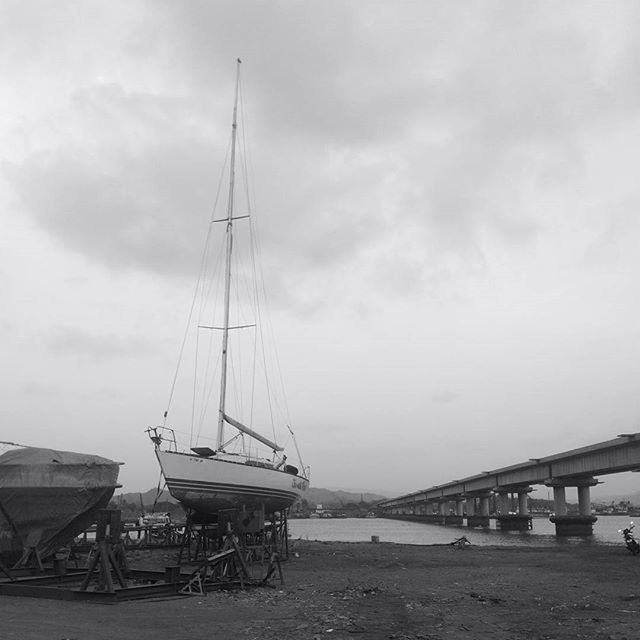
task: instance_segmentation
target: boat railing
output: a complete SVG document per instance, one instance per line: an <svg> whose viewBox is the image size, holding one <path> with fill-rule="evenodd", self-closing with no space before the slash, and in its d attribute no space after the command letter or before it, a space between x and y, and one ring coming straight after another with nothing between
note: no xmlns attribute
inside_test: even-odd
<svg viewBox="0 0 640 640"><path fill-rule="evenodd" d="M156 447L160 447L164 441L165 447L170 451L178 452L177 443L174 430L165 426L159 426L151 427L146 428L146 432Z"/></svg>

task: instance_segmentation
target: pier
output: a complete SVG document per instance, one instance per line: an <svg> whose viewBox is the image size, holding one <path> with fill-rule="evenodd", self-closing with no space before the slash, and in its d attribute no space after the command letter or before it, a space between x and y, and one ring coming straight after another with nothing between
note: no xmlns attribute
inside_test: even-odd
<svg viewBox="0 0 640 640"><path fill-rule="evenodd" d="M532 515L529 509L528 495L536 484L553 489L554 512L549 518L554 523L557 536L588 536L593 534L593 526L597 519L591 512L590 488L598 484L597 476L640 470L640 433L618 435L615 439L541 458L531 458L525 462L471 476L381 502L378 506L379 512L384 517L460 526L466 524L470 527L489 527L491 518L495 518L497 528L503 530L529 530L532 526ZM567 488L577 488L578 514L568 514L566 495ZM495 515L491 515L492 502L495 506Z"/></svg>

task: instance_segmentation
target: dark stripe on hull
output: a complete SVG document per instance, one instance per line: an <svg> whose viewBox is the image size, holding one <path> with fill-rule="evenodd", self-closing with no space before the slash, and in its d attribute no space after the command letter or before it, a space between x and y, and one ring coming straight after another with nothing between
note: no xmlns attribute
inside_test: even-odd
<svg viewBox="0 0 640 640"><path fill-rule="evenodd" d="M210 482L173 478L166 479L168 485L177 489L188 490L198 492L231 492L246 495L263 495L273 497L277 496L295 499L297 493L293 491L247 485L242 485Z"/></svg>
<svg viewBox="0 0 640 640"><path fill-rule="evenodd" d="M212 514L224 509L239 508L244 507L248 509L264 507L267 513L283 510L291 506L298 496L297 492L243 485L231 485L220 483L198 481L175 478L166 478L168 488L172 496L185 505L200 512Z"/></svg>

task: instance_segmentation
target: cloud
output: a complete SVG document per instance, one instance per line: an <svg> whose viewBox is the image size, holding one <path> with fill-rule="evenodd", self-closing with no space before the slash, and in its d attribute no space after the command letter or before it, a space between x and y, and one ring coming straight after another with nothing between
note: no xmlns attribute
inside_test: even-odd
<svg viewBox="0 0 640 640"><path fill-rule="evenodd" d="M458 398L458 394L454 392L450 391L442 391L444 392L437 393L432 395L432 402L437 403L447 404L456 401Z"/></svg>
<svg viewBox="0 0 640 640"><path fill-rule="evenodd" d="M583 136L609 118L628 119L640 95L627 81L637 68L635 40L623 37L611 55L611 33L634 14L625 6L598 22L603 12L594 4L583 9L559 8L551 12L527 3L490 3L481 10L470 6L403 5L403 10L381 3L306 6L289 3L169 3L137 4L121 19L107 13L98 42L111 41L108 53L94 54L83 66L78 57L78 41L68 47L38 20L27 33L58 46L60 59L72 58L79 82L66 86L17 134L32 142L4 168L26 212L65 245L117 270L144 270L169 275L193 273L218 187L219 170L226 155L235 57L244 57L243 86L248 100L241 107L248 119L251 169L258 198L263 258L272 277L275 301L312 311L330 305L332 296L356 299L356 292L407 297L449 284L458 276L474 277L485 268L488 253L498 245L510 251L533 244L553 224L539 205L559 201L584 173ZM95 27L103 13L87 10ZM99 66L105 55L115 64ZM109 39L119 24L118 38Z"/></svg>
<svg viewBox="0 0 640 640"><path fill-rule="evenodd" d="M47 345L50 351L54 353L59 357L79 357L101 362L108 360L123 358L139 357L143 355L147 355L152 352L152 346L136 337L130 338L102 333L91 333L76 327L58 327L52 331L47 340Z"/></svg>
<svg viewBox="0 0 640 640"><path fill-rule="evenodd" d="M638 212L640 204L640 193L634 192L619 202L610 203L610 208L602 218L602 225L599 233L595 234L593 240L586 249L581 264L591 270L623 262L628 257L634 255L633 247L636 245L636 241L640 227L638 220Z"/></svg>
<svg viewBox="0 0 640 640"><path fill-rule="evenodd" d="M3 168L26 213L67 246L113 269L139 268L161 273L183 272L193 267L202 244L201 231L206 228L211 209L211 196L216 184L211 172L211 149L215 144L206 128L195 125L189 111L179 101L126 92L119 86L97 85L74 94L74 115L62 121L67 130L47 149L34 153L21 162L5 163ZM53 125L53 117L42 126Z"/></svg>

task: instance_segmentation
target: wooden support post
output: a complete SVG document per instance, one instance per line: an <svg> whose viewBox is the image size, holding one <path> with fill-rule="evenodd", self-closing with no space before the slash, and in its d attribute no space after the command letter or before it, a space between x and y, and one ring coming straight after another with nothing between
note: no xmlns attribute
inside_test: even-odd
<svg viewBox="0 0 640 640"><path fill-rule="evenodd" d="M280 559L279 555L275 552L271 554L270 561L266 574L262 581L263 586L264 585L268 584L271 577L277 568L281 585L284 585L284 579L281 566Z"/></svg>
<svg viewBox="0 0 640 640"><path fill-rule="evenodd" d="M115 592L112 576L112 569L115 574L121 588L126 588L126 582L122 571L122 567L126 568L126 560L121 539L121 512L117 510L99 510L98 515L98 521L96 531L96 539L95 554L91 560L85 577L80 587L80 591L86 591L97 568L98 571L98 581L97 590L111 593Z"/></svg>
<svg viewBox="0 0 640 640"><path fill-rule="evenodd" d="M185 528L182 537L177 563L179 566L182 562L183 553L186 547L187 553L187 561L191 562L191 542L193 530L193 512L190 508L187 513Z"/></svg>
<svg viewBox="0 0 640 640"><path fill-rule="evenodd" d="M15 581L15 577L14 577L1 559L0 560L0 572L1 572L8 578L12 581Z"/></svg>
<svg viewBox="0 0 640 640"><path fill-rule="evenodd" d="M44 569L40 554L36 546L30 546L23 554L19 561L14 566L14 568L24 567L25 568L30 568L37 572L42 573Z"/></svg>

